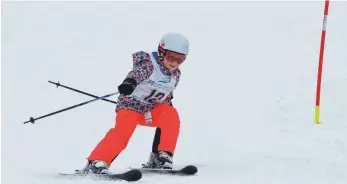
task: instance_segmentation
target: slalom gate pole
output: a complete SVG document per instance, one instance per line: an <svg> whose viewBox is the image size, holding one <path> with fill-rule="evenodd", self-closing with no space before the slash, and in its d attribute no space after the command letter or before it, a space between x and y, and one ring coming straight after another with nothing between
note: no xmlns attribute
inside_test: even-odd
<svg viewBox="0 0 347 184"><path fill-rule="evenodd" d="M315 116L315 124L320 124L320 99L321 91L322 73L323 61L324 51L325 41L327 24L328 12L329 4L329 0L325 0L324 15L323 21L323 25L321 35L320 51L319 58L318 72L317 81L316 97Z"/></svg>

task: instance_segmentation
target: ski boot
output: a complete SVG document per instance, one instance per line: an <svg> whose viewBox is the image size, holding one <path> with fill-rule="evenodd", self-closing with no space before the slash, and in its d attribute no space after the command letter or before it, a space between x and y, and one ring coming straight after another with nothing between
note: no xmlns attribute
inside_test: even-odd
<svg viewBox="0 0 347 184"><path fill-rule="evenodd" d="M155 165L154 160L158 157L158 153L152 152L151 152L148 160L146 164L142 164L142 168L155 168Z"/></svg>
<svg viewBox="0 0 347 184"><path fill-rule="evenodd" d="M171 156L170 156L168 152L163 151L159 151L158 155L154 160L154 168L161 169L172 169L173 161Z"/></svg>
<svg viewBox="0 0 347 184"><path fill-rule="evenodd" d="M101 160L96 160L92 161L88 161L86 165L83 169L79 170L76 170L75 173L82 174L109 174L108 166L106 162Z"/></svg>

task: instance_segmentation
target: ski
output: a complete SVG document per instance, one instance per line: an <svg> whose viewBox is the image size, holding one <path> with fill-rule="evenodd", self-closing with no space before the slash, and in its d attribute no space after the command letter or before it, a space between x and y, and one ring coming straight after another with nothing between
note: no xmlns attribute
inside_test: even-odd
<svg viewBox="0 0 347 184"><path fill-rule="evenodd" d="M197 167L193 165L188 165L180 169L164 169L146 168L135 168L138 170L142 172L143 173L155 173L162 174L179 175L193 175L197 173L198 171Z"/></svg>
<svg viewBox="0 0 347 184"><path fill-rule="evenodd" d="M79 179L86 178L96 180L103 180L107 181L120 180L129 181L127 182L133 181L137 181L141 179L142 177L142 172L137 169L133 169L123 173L113 174L97 174L73 173L60 173L60 175L76 179L81 178Z"/></svg>

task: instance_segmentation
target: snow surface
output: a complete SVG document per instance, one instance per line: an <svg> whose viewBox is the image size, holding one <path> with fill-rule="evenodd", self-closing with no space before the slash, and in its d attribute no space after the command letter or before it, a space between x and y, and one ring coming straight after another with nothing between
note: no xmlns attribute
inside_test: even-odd
<svg viewBox="0 0 347 184"><path fill-rule="evenodd" d="M72 172L83 167L90 152L114 123L114 104L99 101L39 120L34 124L22 124L32 116L38 117L54 111L86 101L92 98L49 84L49 80L79 89L99 96L114 92L132 66L131 53L141 50L151 51L156 49L160 36L169 31L177 31L187 35L191 44L191 51L187 60L182 66L182 79L175 93L174 104L179 110L182 122L180 135L174 160L176 168L188 164L197 164L200 173L192 177L174 177L146 175L137 183L150 184L162 183L170 184L347 184L347 178L347 12L347 2L335 1L330 3L324 64L321 109L321 125L314 125L314 113L318 57L324 6L324 1L290 2L233 1L229 2L3 2L2 7L2 117L1 121L2 151L2 184L79 184L110 183L101 181L60 179L56 176L60 172ZM114 172L121 172L146 162L150 151L155 128L138 127L124 152L117 158L110 169Z"/></svg>

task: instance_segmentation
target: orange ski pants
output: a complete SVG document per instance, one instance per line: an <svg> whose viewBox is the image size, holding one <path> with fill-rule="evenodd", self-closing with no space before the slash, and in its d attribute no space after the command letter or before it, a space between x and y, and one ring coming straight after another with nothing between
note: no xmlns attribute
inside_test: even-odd
<svg viewBox="0 0 347 184"><path fill-rule="evenodd" d="M99 142L92 152L88 158L88 160L102 160L106 162L110 166L112 162L126 147L137 125L147 126L152 127L157 127L161 128L161 132L160 143L158 147L158 151L167 151L173 154L175 150L176 144L178 138L180 126L180 122L178 113L175 108L167 104L159 104L151 111L152 119L152 124L146 124L144 115L133 110L121 109L117 112L116 119L115 127L110 129L106 134L103 139Z"/></svg>

